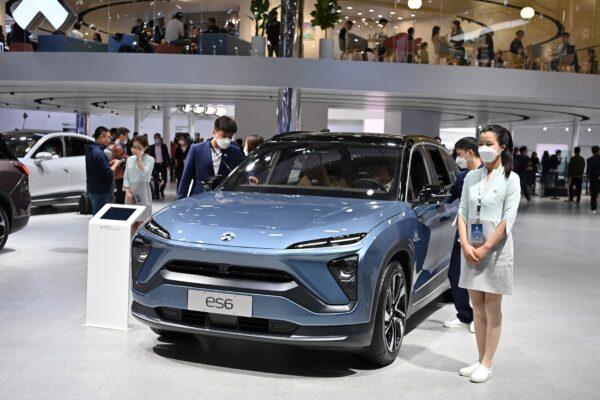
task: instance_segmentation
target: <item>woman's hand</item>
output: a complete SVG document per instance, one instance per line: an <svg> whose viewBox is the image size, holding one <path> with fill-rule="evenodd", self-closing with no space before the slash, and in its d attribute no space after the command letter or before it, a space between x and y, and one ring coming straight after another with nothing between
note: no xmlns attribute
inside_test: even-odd
<svg viewBox="0 0 600 400"><path fill-rule="evenodd" d="M481 260L485 259L488 255L491 249L490 248L487 244L485 244L475 249L474 250L474 254L477 258L477 259Z"/></svg>
<svg viewBox="0 0 600 400"><path fill-rule="evenodd" d="M474 247L467 243L468 244L462 244L462 250L466 260L469 264L479 264L481 259L477 256L476 252L477 248L476 250Z"/></svg>
<svg viewBox="0 0 600 400"><path fill-rule="evenodd" d="M134 204L134 197L132 193L128 190L127 189L125 196L125 203L128 204Z"/></svg>
<svg viewBox="0 0 600 400"><path fill-rule="evenodd" d="M141 159L142 151L134 147L132 147L132 154L136 156L136 159Z"/></svg>

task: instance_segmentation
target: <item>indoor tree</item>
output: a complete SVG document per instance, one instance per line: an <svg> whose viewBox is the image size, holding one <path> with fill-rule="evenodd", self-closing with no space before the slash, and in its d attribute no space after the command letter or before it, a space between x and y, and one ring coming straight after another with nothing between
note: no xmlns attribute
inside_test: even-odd
<svg viewBox="0 0 600 400"><path fill-rule="evenodd" d="M280 7L278 6L270 9L270 4L269 0L252 0L250 10L252 12L252 16L248 16L255 24L255 36L264 36L267 21L270 13L275 11Z"/></svg>
<svg viewBox="0 0 600 400"><path fill-rule="evenodd" d="M315 4L315 8L310 14L312 18L311 23L314 26L319 26L325 33L325 37L327 37L327 29L332 28L336 25L335 24L341 15L341 8L339 5L337 0L318 0Z"/></svg>

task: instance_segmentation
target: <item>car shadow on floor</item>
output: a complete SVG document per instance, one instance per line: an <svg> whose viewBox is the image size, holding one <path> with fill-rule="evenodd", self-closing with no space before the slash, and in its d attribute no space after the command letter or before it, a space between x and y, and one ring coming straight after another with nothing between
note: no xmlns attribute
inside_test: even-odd
<svg viewBox="0 0 600 400"><path fill-rule="evenodd" d="M79 208L77 204L63 204L65 205L42 206L33 206L31 209L31 216L43 215L47 215L65 213L69 213L78 212Z"/></svg>
<svg viewBox="0 0 600 400"><path fill-rule="evenodd" d="M178 341L168 341L162 337L158 337L159 343L154 346L153 351L159 356L174 360L222 368L226 368L256 372L307 377L315 377L330 378L351 376L363 371L376 370L377 368L370 365L354 354L350 352L309 349L299 347L220 338L204 337L192 338L188 337ZM432 314L444 305L440 298L420 310L409 319L407 326L407 335ZM424 350L407 345L401 349L399 358L409 360Z"/></svg>

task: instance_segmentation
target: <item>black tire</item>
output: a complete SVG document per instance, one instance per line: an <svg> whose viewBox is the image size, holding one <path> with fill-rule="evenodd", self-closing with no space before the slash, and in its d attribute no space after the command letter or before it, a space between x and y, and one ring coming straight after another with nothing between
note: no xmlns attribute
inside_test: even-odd
<svg viewBox="0 0 600 400"><path fill-rule="evenodd" d="M377 291L378 294L373 334L370 346L366 349L362 355L365 360L373 365L381 367L391 364L396 358L400 350L401 344L405 333L406 319L406 314L408 307L408 286L403 269L400 263L396 261L392 261L387 265ZM391 293L394 293L395 298L390 298Z"/></svg>
<svg viewBox="0 0 600 400"><path fill-rule="evenodd" d="M7 214L5 210L0 206L0 250L2 250L7 242L10 231L10 222Z"/></svg>
<svg viewBox="0 0 600 400"><path fill-rule="evenodd" d="M151 330L162 338L169 341L187 341L193 339L194 335L186 333L161 329L153 328L155 327L150 327Z"/></svg>

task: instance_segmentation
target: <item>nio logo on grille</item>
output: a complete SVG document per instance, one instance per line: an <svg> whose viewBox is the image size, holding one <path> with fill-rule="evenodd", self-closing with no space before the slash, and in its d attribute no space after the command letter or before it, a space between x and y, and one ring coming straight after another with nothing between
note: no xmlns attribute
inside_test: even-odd
<svg viewBox="0 0 600 400"><path fill-rule="evenodd" d="M236 234L232 232L226 232L221 235L221 240L224 241L230 241L236 237Z"/></svg>
<svg viewBox="0 0 600 400"><path fill-rule="evenodd" d="M64 31L77 20L77 16L65 2L65 0L23 0L12 10L12 17L20 27L26 30L33 31L38 28L45 18L56 30Z"/></svg>

